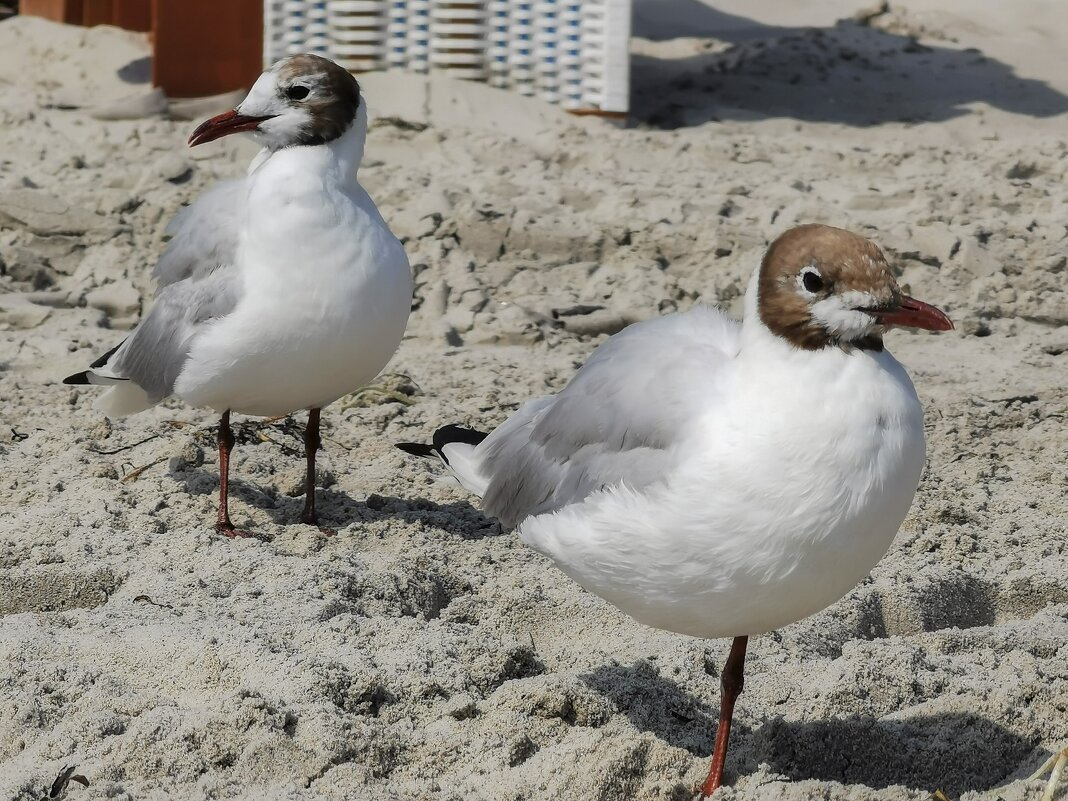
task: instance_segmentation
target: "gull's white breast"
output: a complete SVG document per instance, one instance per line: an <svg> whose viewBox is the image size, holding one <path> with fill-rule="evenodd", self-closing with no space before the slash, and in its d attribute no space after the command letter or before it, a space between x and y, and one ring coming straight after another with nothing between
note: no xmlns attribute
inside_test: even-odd
<svg viewBox="0 0 1068 801"><path fill-rule="evenodd" d="M577 582L647 625L701 637L723 637L762 633L804 618L837 601L868 573L887 550L911 504L925 460L922 409L906 372L887 352L796 351L768 336L763 341L746 343L731 367L721 396L714 398L677 451L676 467L660 482L636 492L623 487L603 490L558 511L527 519L519 529L522 539L550 557Z"/></svg>
<svg viewBox="0 0 1068 801"><path fill-rule="evenodd" d="M407 257L366 193L356 182L307 164L318 148L291 149L274 155L250 177L247 213L237 258L245 289L233 313L207 325L192 346L187 364L175 385L176 393L189 403L257 415L279 415L306 408L322 407L372 380L393 355L405 330L413 287Z"/></svg>

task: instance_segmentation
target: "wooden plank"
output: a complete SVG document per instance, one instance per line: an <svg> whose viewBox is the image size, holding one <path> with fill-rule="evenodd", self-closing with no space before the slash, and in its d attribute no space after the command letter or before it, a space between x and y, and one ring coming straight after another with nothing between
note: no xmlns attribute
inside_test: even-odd
<svg viewBox="0 0 1068 801"><path fill-rule="evenodd" d="M40 17L54 21L70 24L81 24L83 15L82 0L21 0L19 7L20 14Z"/></svg>
<svg viewBox="0 0 1068 801"><path fill-rule="evenodd" d="M153 84L163 88L169 97L195 97L217 94L251 86L262 70L263 28L263 0L152 0L152 32L154 43Z"/></svg>
<svg viewBox="0 0 1068 801"><path fill-rule="evenodd" d="M112 0L113 4L112 18L114 24L122 28L133 31L146 32L151 29L151 0Z"/></svg>
<svg viewBox="0 0 1068 801"><path fill-rule="evenodd" d="M114 24L112 15L113 9L112 4L112 0L82 0L83 10L81 23L88 27L99 25L109 25Z"/></svg>

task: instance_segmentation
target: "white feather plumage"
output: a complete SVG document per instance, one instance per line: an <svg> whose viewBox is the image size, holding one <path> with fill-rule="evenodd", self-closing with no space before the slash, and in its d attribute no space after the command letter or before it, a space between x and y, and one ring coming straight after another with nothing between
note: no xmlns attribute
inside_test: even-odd
<svg viewBox="0 0 1068 801"><path fill-rule="evenodd" d="M615 381L632 386L622 407L602 406L595 394L586 399L609 425L625 426L652 414L663 440L655 479L632 484L626 476L521 520L517 531L524 542L548 556L571 578L644 624L706 638L759 634L797 621L834 603L860 581L886 552L910 506L925 460L922 408L907 373L888 352L826 348L815 351L799 349L769 331L757 316L755 274L741 326L715 311L699 309L630 328L613 347ZM513 438L517 446L532 434L524 418L545 414L564 394L539 401L532 414L521 410L477 447L456 445L448 457L457 470L456 454L463 453L461 482L476 493L495 477L491 468L518 471L505 479L530 481L531 461L489 464L495 440ZM720 355L679 362L667 356L680 352L680 335L703 343L694 353ZM558 417L556 435L565 442L575 421ZM647 393L652 386L674 397L673 403L654 403ZM586 469L577 450L571 469ZM666 356L659 361L647 358L658 351Z"/></svg>

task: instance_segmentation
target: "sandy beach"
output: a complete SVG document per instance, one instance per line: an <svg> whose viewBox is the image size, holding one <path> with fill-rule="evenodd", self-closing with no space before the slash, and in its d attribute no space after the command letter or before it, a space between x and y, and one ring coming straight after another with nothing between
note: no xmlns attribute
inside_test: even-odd
<svg viewBox="0 0 1068 801"><path fill-rule="evenodd" d="M187 150L192 125L235 100L169 102L149 86L145 37L105 27L84 30L18 16L0 24L0 799L40 801L68 766L86 781L55 790L58 798L430 801L690 801L709 766L727 641L701 641L640 626L573 582L478 509L476 501L431 466L393 449L450 422L493 428L529 397L561 389L600 341L631 322L709 302L740 315L743 287L770 239L798 222L823 222L854 230L881 244L910 292L947 310L958 329L939 335L892 332L886 345L909 370L925 407L929 461L912 509L892 548L869 578L826 612L752 641L720 800L751 801L958 799L1038 800L1045 782L1023 780L1068 740L1068 78L1068 8L1051 1L904 0L884 10L859 2L639 0L634 14L632 119L625 128L475 84L391 73L359 76L373 121L360 178L407 249L416 279L413 313L401 349L376 384L325 409L319 511L337 536L295 523L303 503L302 414L292 421L237 418L231 513L262 538L230 541L213 533L217 480L214 413L170 401L137 416L110 422L91 406L95 392L59 382L120 341L148 307L167 220L217 179L241 175L256 147L236 136Z"/></svg>

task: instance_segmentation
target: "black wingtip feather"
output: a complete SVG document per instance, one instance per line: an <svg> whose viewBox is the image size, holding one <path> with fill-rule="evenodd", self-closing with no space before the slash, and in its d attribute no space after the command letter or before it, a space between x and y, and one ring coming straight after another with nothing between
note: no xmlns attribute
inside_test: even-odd
<svg viewBox="0 0 1068 801"><path fill-rule="evenodd" d="M436 449L440 450L444 445L456 442L473 445L478 445L489 435L486 433L452 424L440 428L433 434L433 444Z"/></svg>
<svg viewBox="0 0 1068 801"><path fill-rule="evenodd" d="M434 446L420 443L395 443L395 447L413 456L429 458L435 456L436 452Z"/></svg>
<svg viewBox="0 0 1068 801"><path fill-rule="evenodd" d="M437 457L448 463L447 459L441 450L445 445L456 442L473 445L478 445L487 437L487 433L451 424L440 428L433 434L433 444L411 443L398 443L394 446L409 454L420 457Z"/></svg>
<svg viewBox="0 0 1068 801"><path fill-rule="evenodd" d="M124 340L90 364L90 368L98 368L103 367L121 346L126 341Z"/></svg>
<svg viewBox="0 0 1068 801"><path fill-rule="evenodd" d="M125 339L117 345L92 362L89 370L74 374L63 379L62 383L68 385L86 385L90 384L89 376L92 369L104 367L125 341Z"/></svg>

